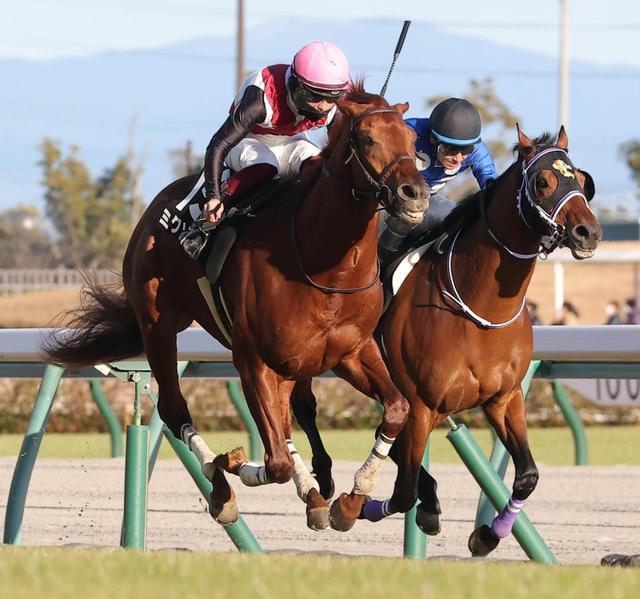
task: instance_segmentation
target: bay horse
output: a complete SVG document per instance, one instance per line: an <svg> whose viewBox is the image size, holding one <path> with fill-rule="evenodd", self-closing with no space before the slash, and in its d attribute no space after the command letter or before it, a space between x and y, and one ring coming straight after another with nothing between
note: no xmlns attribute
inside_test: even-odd
<svg viewBox="0 0 640 599"><path fill-rule="evenodd" d="M430 432L450 415L480 405L515 462L515 478L510 501L489 527L485 525L472 533L468 546L474 555L486 555L510 532L518 512L537 484L538 472L528 445L524 402L520 385L532 357L532 327L525 305L525 295L539 255L546 255L561 244L569 247L575 259L590 258L602 237L602 230L588 203L596 192L591 176L573 166L567 155L568 138L562 127L554 145L547 134L533 141L518 129L517 159L489 188L464 200L425 241L435 240L429 249L416 249L405 260L414 264L382 318L380 329L385 358L394 381L411 406L408 422L389 453L399 467L392 497L385 501L367 500L360 517L373 521L411 509L419 497L416 521L425 533L436 534L441 530L435 480L420 466ZM293 402L294 414L311 440L314 470L322 488L332 488L331 461L320 440L315 423L315 401L309 385L301 383Z"/></svg>
<svg viewBox="0 0 640 599"><path fill-rule="evenodd" d="M304 170L303 176L281 191L291 200L282 211L251 220L242 231L225 264L220 279L224 302L233 326L229 343L215 320L200 287L205 280L202 265L186 256L173 236L158 223L165 207L190 193L199 176L181 178L162 190L145 211L131 237L123 262L124 294L91 285L88 290L90 301L75 312L72 336L55 337L44 347L50 361L73 367L128 358L145 352L159 388L158 412L173 434L184 441L197 456L204 474L214 483L209 505L212 516L222 525L234 522L239 515L234 494L223 472L235 473L247 486L286 482L293 478L300 498L307 504L307 524L317 530L329 526L348 530L360 512L365 495L373 488L379 468L407 419L409 405L393 383L372 335L383 305L376 251L379 202L408 223L419 222L428 205L429 191L415 165L414 135L401 119L409 103L389 105L382 97L366 93L360 80L338 105L338 113L329 129L329 142L322 154L321 165ZM362 392L383 403L384 419L372 452L355 475L353 491L330 508L291 442L289 399L297 380L306 380L330 369ZM178 381L176 335L195 321L230 349L252 415L257 424L265 449L264 465L249 464L241 448L216 456L196 431Z"/></svg>

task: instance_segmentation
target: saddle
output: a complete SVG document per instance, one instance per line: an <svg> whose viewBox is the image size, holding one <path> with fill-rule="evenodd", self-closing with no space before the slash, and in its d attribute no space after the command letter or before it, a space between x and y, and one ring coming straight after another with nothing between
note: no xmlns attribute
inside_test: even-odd
<svg viewBox="0 0 640 599"><path fill-rule="evenodd" d="M272 202L273 197L281 193L283 186L288 184L278 179L272 179L241 197L231 206L227 208L220 223L209 229L200 228L198 222L201 217L201 208L205 196L204 175L202 172L195 185L185 197L176 199L168 204L160 217L159 222L165 229L180 239L187 232L194 229L201 231L204 237L203 246L196 259L206 270L209 281L213 284L217 281L227 257L240 232L250 219L274 213L284 208L284 202Z"/></svg>

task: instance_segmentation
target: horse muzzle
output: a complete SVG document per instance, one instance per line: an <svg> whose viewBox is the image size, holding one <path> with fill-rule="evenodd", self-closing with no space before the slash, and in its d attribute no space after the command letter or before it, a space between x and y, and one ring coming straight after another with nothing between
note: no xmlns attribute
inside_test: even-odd
<svg viewBox="0 0 640 599"><path fill-rule="evenodd" d="M597 222L595 223L582 223L574 225L567 229L564 246L565 245L569 248L574 258L578 260L586 259L593 256L597 247L602 239L602 228Z"/></svg>
<svg viewBox="0 0 640 599"><path fill-rule="evenodd" d="M395 191L396 201L394 206L397 217L408 224L414 225L420 223L423 219L429 205L430 192L428 186L424 183L405 183L397 186Z"/></svg>

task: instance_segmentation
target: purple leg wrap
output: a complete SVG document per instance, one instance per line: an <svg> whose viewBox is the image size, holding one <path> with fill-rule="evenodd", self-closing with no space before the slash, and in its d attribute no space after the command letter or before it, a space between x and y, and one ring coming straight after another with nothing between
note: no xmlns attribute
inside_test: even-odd
<svg viewBox="0 0 640 599"><path fill-rule="evenodd" d="M497 538L504 538L510 534L518 514L521 510L524 504L524 501L517 500L511 497L505 507L494 519L490 528Z"/></svg>
<svg viewBox="0 0 640 599"><path fill-rule="evenodd" d="M363 516L368 520L374 522L379 521L392 514L388 507L389 500L382 501L371 499L364 504L363 511Z"/></svg>

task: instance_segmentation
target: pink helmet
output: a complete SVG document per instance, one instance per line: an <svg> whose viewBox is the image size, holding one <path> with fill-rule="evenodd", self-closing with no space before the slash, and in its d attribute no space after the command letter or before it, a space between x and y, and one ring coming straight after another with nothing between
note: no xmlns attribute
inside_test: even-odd
<svg viewBox="0 0 640 599"><path fill-rule="evenodd" d="M344 90L348 88L350 83L349 67L348 60L343 52L336 45L329 42L314 41L306 45L295 54L292 64L293 74L303 83L310 87L325 90Z"/></svg>

